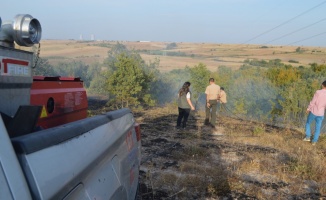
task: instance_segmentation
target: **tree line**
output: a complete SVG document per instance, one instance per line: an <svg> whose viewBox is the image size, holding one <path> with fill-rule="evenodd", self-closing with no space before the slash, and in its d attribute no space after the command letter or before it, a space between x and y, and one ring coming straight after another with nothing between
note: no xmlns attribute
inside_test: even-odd
<svg viewBox="0 0 326 200"><path fill-rule="evenodd" d="M210 77L215 78L217 84L224 87L228 97L227 107L231 114L245 118L260 120L267 122L277 123L281 122L292 123L298 126L302 125L305 111L315 91L320 88L321 82L325 80L326 74L326 65L313 63L308 66L292 67L294 66L284 64L278 59L266 61L265 60L247 59L239 69L233 70L226 66L218 66L215 71L210 71L203 62L193 66L186 66L182 69L173 70L168 72L162 73L158 69L160 63L159 58L149 62L145 62L137 51L133 50L129 50L122 44L118 43L112 47L103 63L99 63L88 65L76 61L72 62L63 62L51 67L46 59L41 58L34 72L35 75L54 76L69 76L80 77L83 81L88 93L104 95L108 96L109 100L107 105L113 108L131 107L136 107L140 108L161 105L175 102L177 98L177 91L185 81L190 81L192 91L197 109L204 109L204 105L205 97L204 93Z"/></svg>

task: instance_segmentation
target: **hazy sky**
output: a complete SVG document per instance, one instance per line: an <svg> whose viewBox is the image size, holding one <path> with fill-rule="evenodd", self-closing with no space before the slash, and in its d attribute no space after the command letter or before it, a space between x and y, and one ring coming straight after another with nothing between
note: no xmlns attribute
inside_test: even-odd
<svg viewBox="0 0 326 200"><path fill-rule="evenodd" d="M40 21L42 28L42 39L72 39L79 40L81 35L85 41L91 39L91 35L100 40L121 40L136 41L141 40L152 41L213 43L236 44L292 45L297 46L321 46L326 47L326 0L320 0L64 0L49 1L45 0L1 0L0 9L0 16L3 21L12 20L16 14L29 14Z"/></svg>

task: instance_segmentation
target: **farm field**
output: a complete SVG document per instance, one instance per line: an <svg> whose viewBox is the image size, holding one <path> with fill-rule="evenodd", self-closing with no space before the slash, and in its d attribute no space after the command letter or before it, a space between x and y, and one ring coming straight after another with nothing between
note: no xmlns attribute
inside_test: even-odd
<svg viewBox="0 0 326 200"><path fill-rule="evenodd" d="M191 67L203 62L209 70L214 71L220 66L226 66L236 70L242 65L244 60L249 59L267 60L279 59L286 64L290 64L296 67L301 66L307 66L311 63L325 64L326 58L326 47L309 47L287 46L273 46L251 45L223 44L195 43L174 43L177 45L173 48L167 49L167 45L171 44L171 42L141 42L119 41L129 49L138 50L142 58L147 62L154 61L157 57L160 61L160 65L159 70L163 72L169 71L175 69L181 69L187 66ZM41 40L40 56L48 60L50 64L54 64L62 62L77 61L81 61L88 64L103 62L111 48L118 41L87 41L65 40Z"/></svg>

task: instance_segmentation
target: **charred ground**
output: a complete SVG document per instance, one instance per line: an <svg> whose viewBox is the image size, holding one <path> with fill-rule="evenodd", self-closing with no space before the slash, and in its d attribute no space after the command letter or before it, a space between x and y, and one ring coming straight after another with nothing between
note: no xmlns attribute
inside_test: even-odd
<svg viewBox="0 0 326 200"><path fill-rule="evenodd" d="M322 176L326 175L325 169L315 170L326 165L325 157L326 153L322 139L320 146L314 147L301 141L303 136L302 131L274 126L222 116L218 117L217 131L203 125L204 119L200 113L193 113L189 120L187 129L183 130L174 129L177 116L177 109L172 105L164 108L158 108L134 112L137 122L141 124L142 148L142 159L137 199L326 199L326 179ZM90 103L90 110L105 111L104 101L98 102L93 99Z"/></svg>

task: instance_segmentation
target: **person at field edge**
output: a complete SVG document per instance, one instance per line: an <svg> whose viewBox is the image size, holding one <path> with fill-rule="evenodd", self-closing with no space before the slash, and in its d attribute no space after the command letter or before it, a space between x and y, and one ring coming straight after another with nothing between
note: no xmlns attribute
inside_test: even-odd
<svg viewBox="0 0 326 200"><path fill-rule="evenodd" d="M225 110L224 104L228 103L227 102L227 97L226 93L224 89L224 87L220 87L220 93L218 97L218 100L217 100L220 104L219 112L220 110L220 112Z"/></svg>
<svg viewBox="0 0 326 200"><path fill-rule="evenodd" d="M305 132L306 136L303 141L311 141L311 132L310 125L313 120L315 120L315 131L312 143L314 146L318 140L320 133L321 126L323 121L326 107L326 81L325 81L321 84L322 89L316 91L306 111L308 115L305 128Z"/></svg>
<svg viewBox="0 0 326 200"><path fill-rule="evenodd" d="M214 78L210 78L209 80L209 84L206 88L205 92L206 96L206 112L205 125L209 125L214 128L215 128L217 113L216 115L217 108L217 104L218 98L220 94L220 86L215 84L215 82Z"/></svg>
<svg viewBox="0 0 326 200"><path fill-rule="evenodd" d="M177 124L176 128L179 129L181 128L185 129L186 127L187 121L191 110L195 110L195 109L192 103L192 97L189 87L190 89L190 82L185 82L178 92L178 110L179 114L177 120Z"/></svg>

